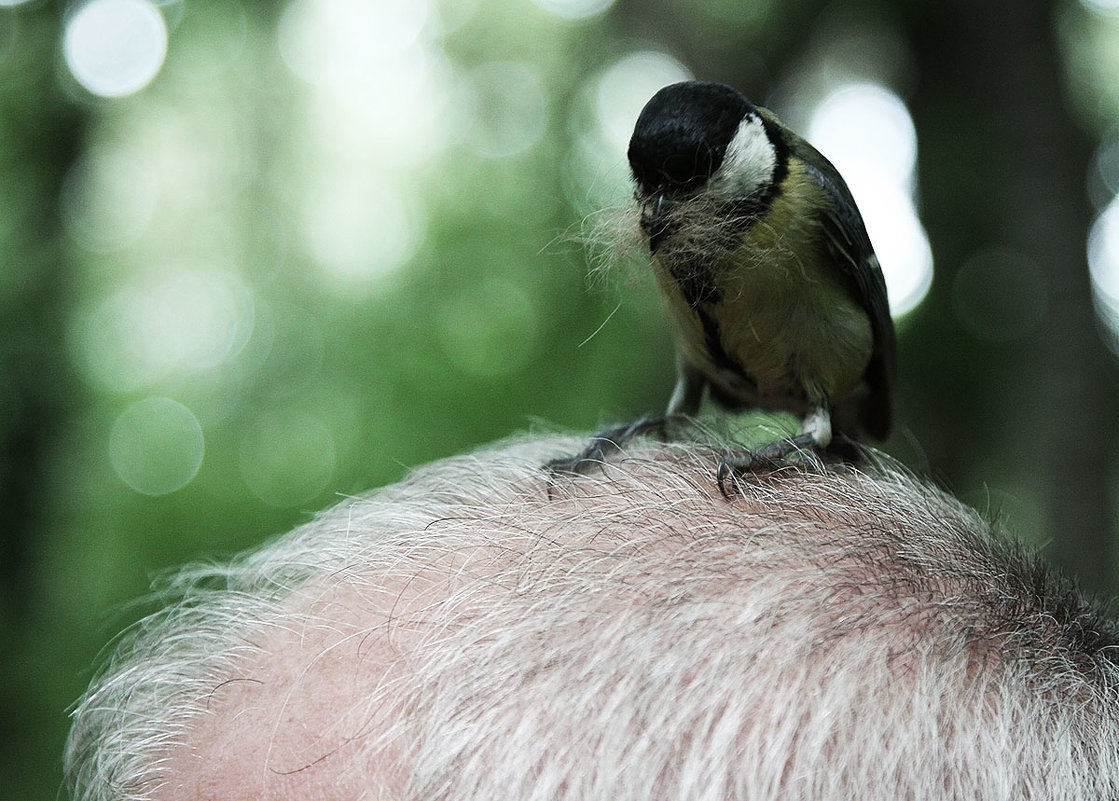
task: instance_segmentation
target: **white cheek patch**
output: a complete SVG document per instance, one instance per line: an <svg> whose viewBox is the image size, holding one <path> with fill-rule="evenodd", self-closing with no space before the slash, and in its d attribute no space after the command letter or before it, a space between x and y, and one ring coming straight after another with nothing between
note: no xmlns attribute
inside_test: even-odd
<svg viewBox="0 0 1119 801"><path fill-rule="evenodd" d="M709 190L730 197L742 197L750 195L771 182L777 165L777 153L767 134L762 119L755 114L748 114L741 122L727 149L722 163L708 182Z"/></svg>

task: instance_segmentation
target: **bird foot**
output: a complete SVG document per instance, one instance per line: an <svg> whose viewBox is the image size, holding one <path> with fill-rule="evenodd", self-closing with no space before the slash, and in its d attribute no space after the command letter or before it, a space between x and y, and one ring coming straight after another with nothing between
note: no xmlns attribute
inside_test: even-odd
<svg viewBox="0 0 1119 801"><path fill-rule="evenodd" d="M544 468L551 473L586 474L595 466L602 466L608 457L622 450L624 446L637 437L650 434L664 440L667 436L667 427L677 416L676 415L641 418L633 422L610 428L595 434L585 448L574 456L555 459L545 464Z"/></svg>
<svg viewBox="0 0 1119 801"><path fill-rule="evenodd" d="M732 499L727 487L728 478L750 473L776 470L791 455L808 450L814 450L820 445L811 433L803 433L793 437L779 439L738 455L724 457L719 463L717 471L717 485L721 495L728 500Z"/></svg>

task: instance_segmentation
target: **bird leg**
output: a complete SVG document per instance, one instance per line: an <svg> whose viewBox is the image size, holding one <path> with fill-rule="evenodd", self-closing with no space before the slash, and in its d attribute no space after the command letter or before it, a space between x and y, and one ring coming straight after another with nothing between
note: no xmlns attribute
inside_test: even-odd
<svg viewBox="0 0 1119 801"><path fill-rule="evenodd" d="M726 498L730 498L726 485L727 478L732 474L741 474L760 469L772 469L781 461L793 453L807 449L822 450L828 447L832 439L832 429L830 412L826 403L821 403L810 410L803 420L801 433L795 436L776 440L741 455L725 457L720 461L717 472L717 485L721 494Z"/></svg>
<svg viewBox="0 0 1119 801"><path fill-rule="evenodd" d="M585 474L594 466L601 466L609 455L619 452L626 444L636 437L648 434L653 434L662 439L666 438L668 422L676 420L679 415L666 415L655 417L646 417L596 433L585 448L574 456L552 460L545 465L545 469L553 473L562 473Z"/></svg>
<svg viewBox="0 0 1119 801"><path fill-rule="evenodd" d="M595 434L588 445L579 453L572 457L552 460L544 466L549 472L584 474L593 466L603 464L608 455L618 452L631 440L642 435L653 434L662 440L668 438L668 425L685 421L695 416L699 408L706 382L701 372L691 364L683 354L677 352L677 381L666 411L662 416L641 418L631 423L620 425Z"/></svg>

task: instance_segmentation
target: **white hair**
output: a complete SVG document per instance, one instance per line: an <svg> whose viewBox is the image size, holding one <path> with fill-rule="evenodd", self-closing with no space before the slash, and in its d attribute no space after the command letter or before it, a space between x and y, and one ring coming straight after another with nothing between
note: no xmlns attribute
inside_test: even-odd
<svg viewBox="0 0 1119 801"><path fill-rule="evenodd" d="M715 448L642 444L590 476L550 477L539 465L579 446L569 439L547 438L505 445L426 466L399 484L343 503L273 543L226 566L187 569L172 586L177 602L135 627L77 707L66 756L71 789L79 801L186 798L204 786L218 798L233 772L251 774L255 797L625 801L754 799L896 801L1002 799L1110 799L1119 797L1119 636L1114 625L1039 562L1002 538L975 512L897 470L805 467L744 476L729 503L714 488ZM192 772L211 773L207 784L183 777Z"/></svg>

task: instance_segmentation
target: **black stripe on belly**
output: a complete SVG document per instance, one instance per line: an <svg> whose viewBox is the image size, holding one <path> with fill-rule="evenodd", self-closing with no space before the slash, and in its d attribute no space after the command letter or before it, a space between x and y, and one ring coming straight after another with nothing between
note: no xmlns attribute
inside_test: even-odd
<svg viewBox="0 0 1119 801"><path fill-rule="evenodd" d="M714 367L718 370L732 373L751 385L756 387L756 383L737 359L727 352L722 342L720 329L718 323L708 310L703 308L695 308L694 310L700 320L704 335L704 343L707 355ZM726 406L736 405L723 393L717 393L721 402ZM711 383L713 395L717 388Z"/></svg>
<svg viewBox="0 0 1119 801"><path fill-rule="evenodd" d="M669 267L670 274L679 287L689 307L702 317L705 313L699 309L700 304L717 304L723 300L723 293L715 278L715 273L710 264L705 262L690 262L683 264L674 264Z"/></svg>

